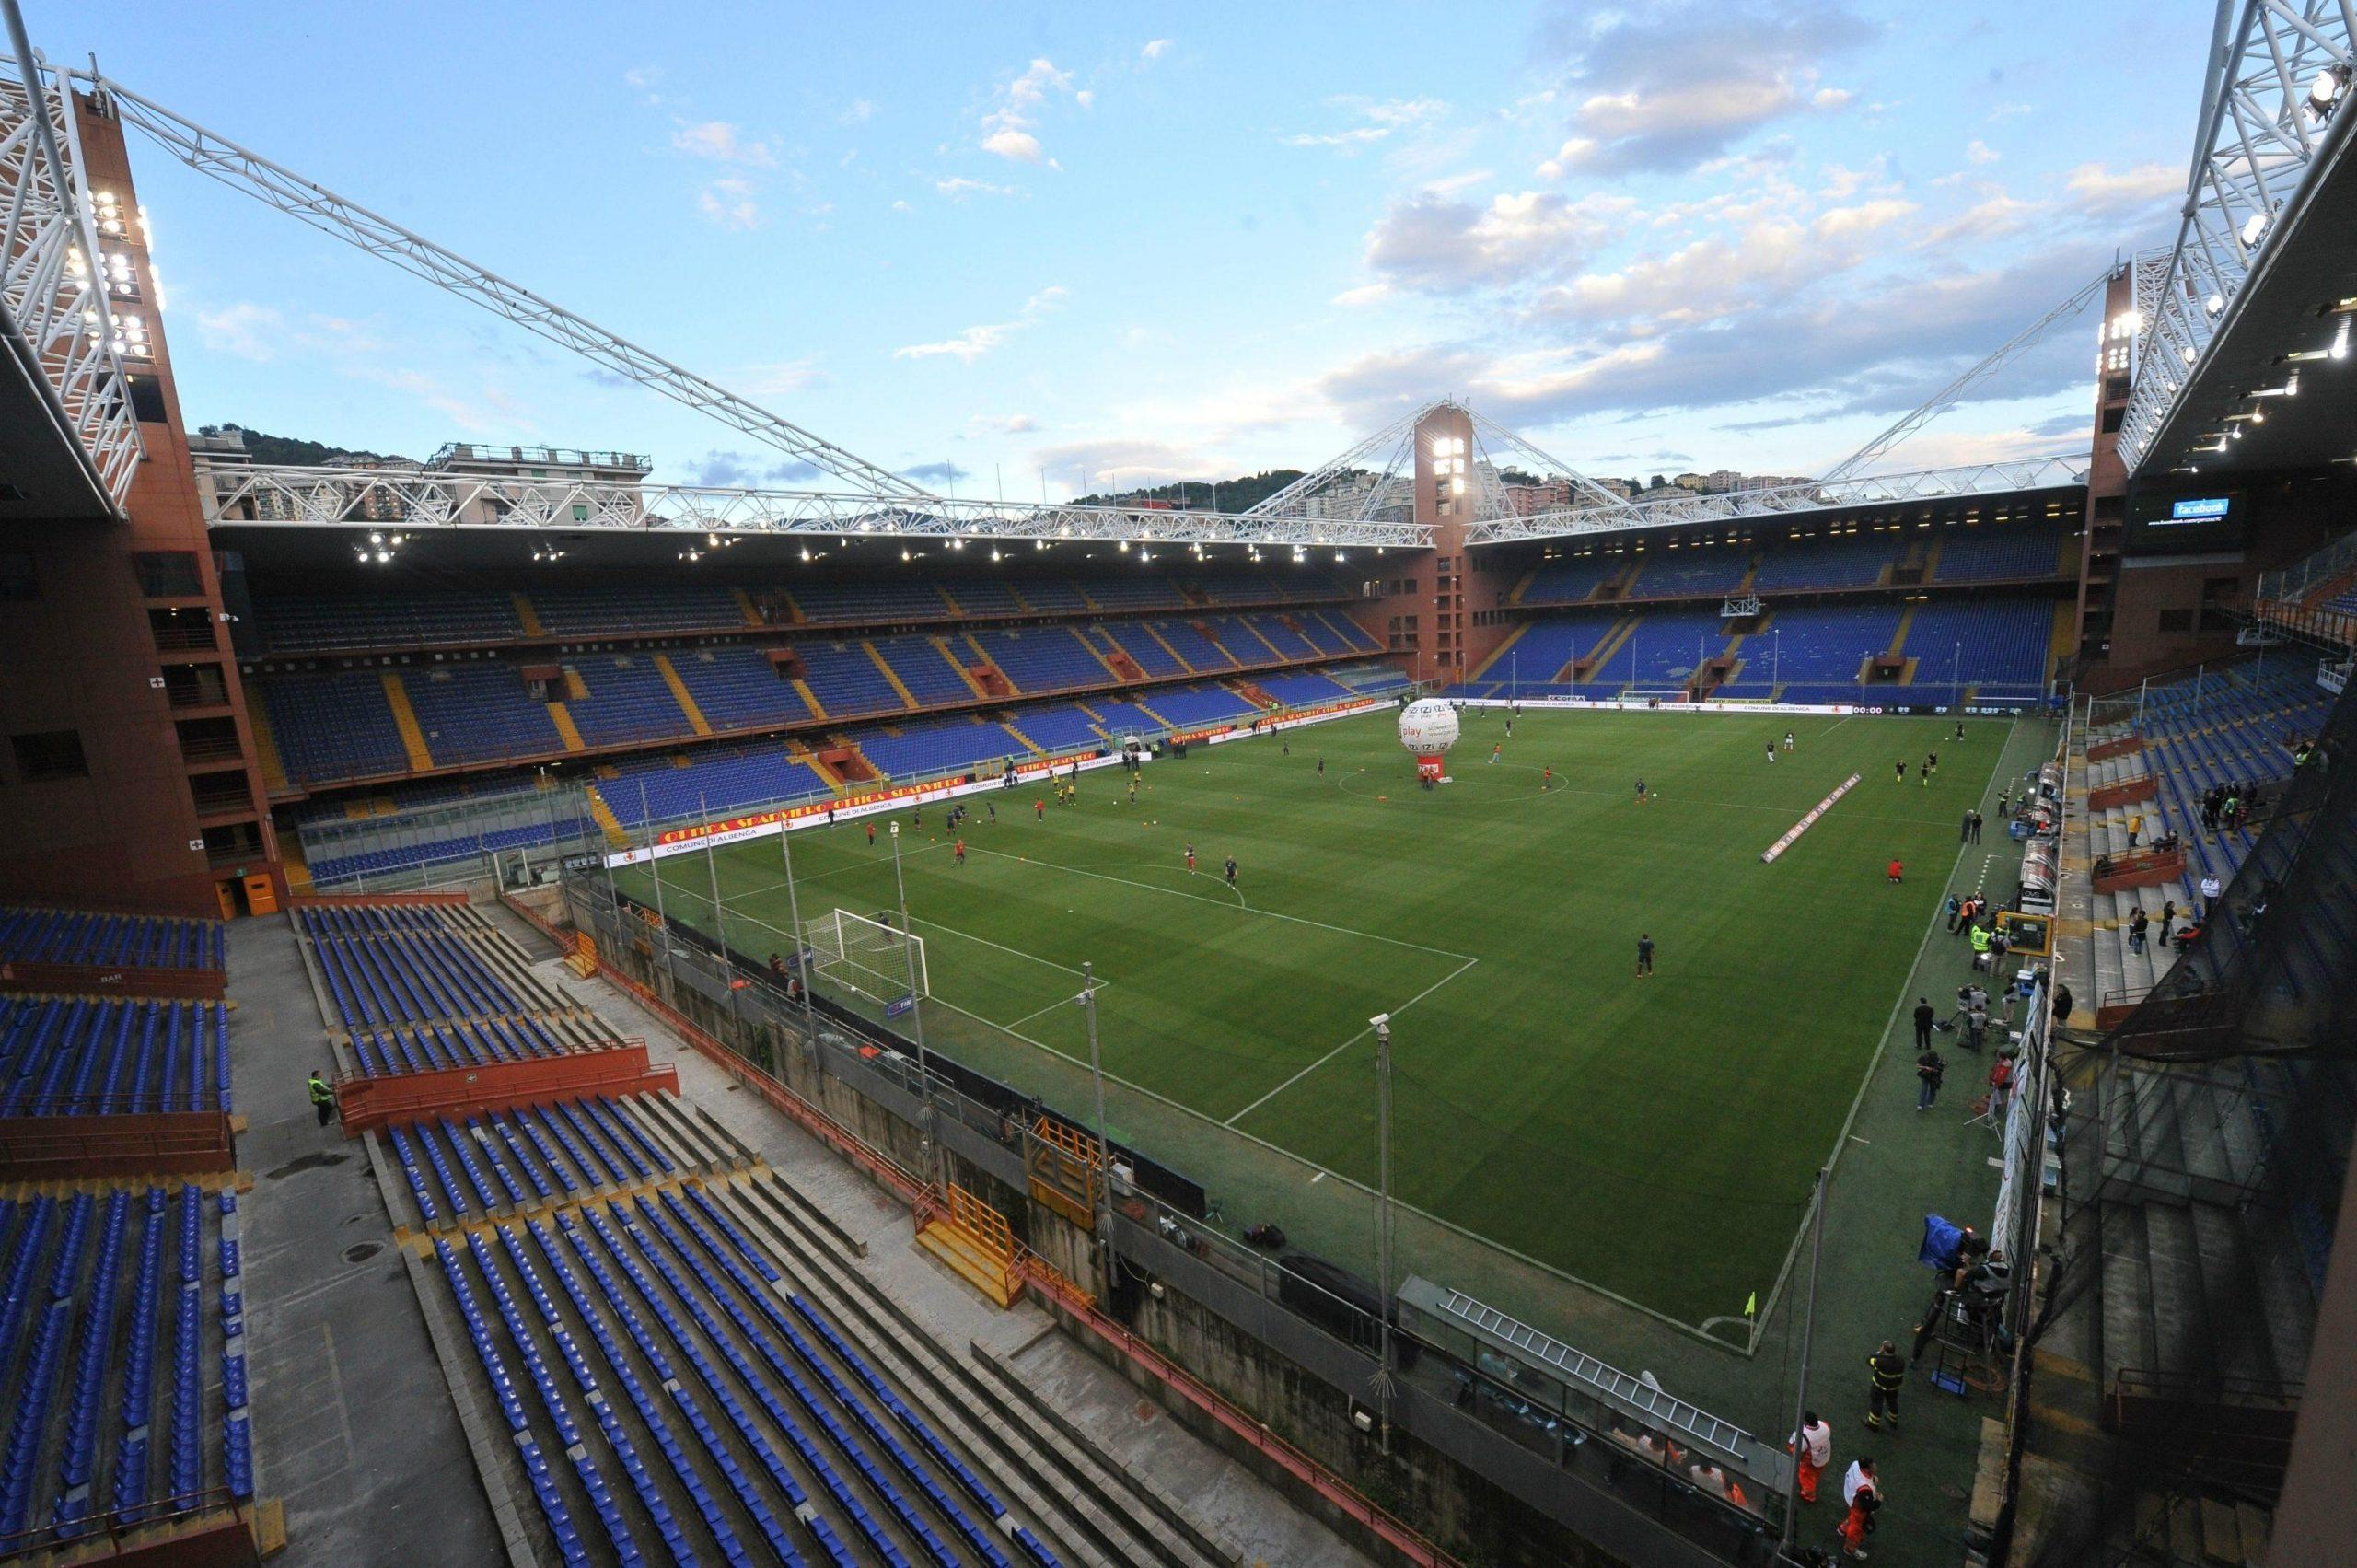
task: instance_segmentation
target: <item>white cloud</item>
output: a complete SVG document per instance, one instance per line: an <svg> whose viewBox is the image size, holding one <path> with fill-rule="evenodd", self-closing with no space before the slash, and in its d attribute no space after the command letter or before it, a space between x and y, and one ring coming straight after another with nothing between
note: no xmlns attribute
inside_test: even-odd
<svg viewBox="0 0 2357 1568"><path fill-rule="evenodd" d="M1141 49L1141 57L1146 60L1154 60L1162 57L1172 46L1172 41L1166 38L1158 38L1146 42Z"/></svg>
<svg viewBox="0 0 2357 1568"><path fill-rule="evenodd" d="M1618 199L1577 204L1557 192L1530 192L1496 195L1486 207L1427 190L1393 205L1367 234L1364 260L1378 283L1439 294L1459 293L1478 286L1506 285L1562 271L1576 264L1602 233L1607 217L1626 208Z"/></svg>
<svg viewBox="0 0 2357 1568"><path fill-rule="evenodd" d="M996 94L996 105L981 118L981 149L1009 160L1060 166L1045 155L1043 145L1032 130L1038 115L1051 97L1073 93L1073 74L1057 69L1048 58L1038 57Z"/></svg>
<svg viewBox="0 0 2357 1568"><path fill-rule="evenodd" d="M674 149L692 157L757 168L775 167L777 152L771 143L747 139L737 126L723 120L680 123L670 140Z"/></svg>
<svg viewBox="0 0 2357 1568"><path fill-rule="evenodd" d="M904 200L897 199L891 203L890 210L896 213L906 214L911 213L915 210L911 203Z"/></svg>
<svg viewBox="0 0 2357 1568"><path fill-rule="evenodd" d="M1030 325L1067 298L1068 291L1061 285L1051 285L1030 296L1016 320L970 326L946 340L902 346L892 351L893 358L918 359L948 357L969 365L1004 344L1014 333Z"/></svg>
<svg viewBox="0 0 2357 1568"><path fill-rule="evenodd" d="M699 209L708 220L724 228L750 229L758 226L760 215L750 185L739 178L725 177L709 183L698 196Z"/></svg>
<svg viewBox="0 0 2357 1568"><path fill-rule="evenodd" d="M1390 128L1381 126L1364 126L1333 133L1298 133L1284 138L1286 145L1304 147L1321 146L1349 148L1382 140L1390 134Z"/></svg>
<svg viewBox="0 0 2357 1568"><path fill-rule="evenodd" d="M780 395L802 391L822 383L824 377L813 359L803 359L742 366L729 376L729 385L751 395Z"/></svg>
<svg viewBox="0 0 2357 1568"><path fill-rule="evenodd" d="M846 125L853 125L865 122L873 116L874 107L872 101L863 99L856 99L838 115L838 122Z"/></svg>
<svg viewBox="0 0 2357 1568"><path fill-rule="evenodd" d="M1976 138L1970 142L1966 149L1966 157L1968 163L1975 166L1984 166L2000 160L2002 155L1990 147L1983 142Z"/></svg>
<svg viewBox="0 0 2357 1568"><path fill-rule="evenodd" d="M1031 434L1040 428L1035 417L1026 412L1004 415L975 415L968 423L968 434L973 436Z"/></svg>
<svg viewBox="0 0 2357 1568"><path fill-rule="evenodd" d="M284 318L278 308L250 302L238 302L216 310L199 309L196 313L199 339L208 348L254 362L268 362L275 356L284 333Z"/></svg>
<svg viewBox="0 0 2357 1568"><path fill-rule="evenodd" d="M1011 128L1002 128L984 136L979 144L983 150L1004 158L1037 164L1042 161L1044 155L1042 145L1035 135L1027 131Z"/></svg>
<svg viewBox="0 0 2357 1568"><path fill-rule="evenodd" d="M1011 196L1022 193L1018 188L958 176L936 179L934 183L936 192L956 201L961 201L970 195Z"/></svg>
<svg viewBox="0 0 2357 1568"><path fill-rule="evenodd" d="M664 99L656 90L663 79L663 73L659 67L641 66L625 70L622 78L625 84L639 95L642 104L651 107L662 105Z"/></svg>
<svg viewBox="0 0 2357 1568"><path fill-rule="evenodd" d="M1839 6L1779 0L1731 13L1715 0L1658 0L1653 6L1588 15L1565 12L1553 41L1563 53L1567 97L1582 87L1557 155L1539 167L1540 176L1553 180L1572 172L1605 174L1690 168L1729 150L1738 141L1779 118L1807 109L1834 111L1852 101L1850 90L1817 84L1824 61L1871 35L1872 29Z"/></svg>
<svg viewBox="0 0 2357 1568"><path fill-rule="evenodd" d="M2076 167L2066 180L2069 191L2087 203L2104 204L2133 204L2176 194L2184 189L2185 180L2182 171L2154 161L2117 170L2091 161Z"/></svg>

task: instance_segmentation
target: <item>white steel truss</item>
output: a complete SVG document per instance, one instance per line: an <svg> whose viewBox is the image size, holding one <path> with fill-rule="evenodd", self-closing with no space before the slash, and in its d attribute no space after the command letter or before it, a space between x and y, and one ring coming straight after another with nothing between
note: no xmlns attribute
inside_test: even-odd
<svg viewBox="0 0 2357 1568"><path fill-rule="evenodd" d="M94 203L83 180L77 132L66 81L30 50L16 6L5 7L15 57L0 57L0 325L30 385L40 389L58 437L72 448L92 484L93 503L118 516L144 451L122 361L122 343L109 307Z"/></svg>
<svg viewBox="0 0 2357 1568"><path fill-rule="evenodd" d="M830 539L888 538L1051 542L1064 540L1184 545L1199 543L1297 549L1427 548L1431 530L1415 523L1369 519L1307 519L1106 506L929 498L914 501L802 491L686 486L620 481L457 474L424 470L202 465L199 492L214 526L275 526L410 531L639 532Z"/></svg>
<svg viewBox="0 0 2357 1568"><path fill-rule="evenodd" d="M1425 404L1372 434L1339 456L1248 508L1247 516L1329 519L1413 516L1414 432L1435 412L1454 409L1466 414L1480 449L1472 467L1478 486L1471 514L1477 521L1511 515L1495 451L1509 454L1546 473L1565 477L1585 504L1609 509L1627 505L1620 497L1459 400L1443 399Z"/></svg>
<svg viewBox="0 0 2357 1568"><path fill-rule="evenodd" d="M930 501L929 494L901 476L868 462L768 411L347 199L137 94L94 71L81 74L125 124L136 127L189 167L603 366L846 482L865 495Z"/></svg>
<svg viewBox="0 0 2357 1568"><path fill-rule="evenodd" d="M2222 0L2181 224L2154 309L2142 322L2146 332L2117 446L2131 472L2142 464L2179 400L2200 374L2202 357L2301 191L2333 116L2348 112L2357 31L2357 6L2351 0Z"/></svg>
<svg viewBox="0 0 2357 1568"><path fill-rule="evenodd" d="M1479 544L1620 532L1699 523L1736 522L1796 516L1851 506L1928 501L2084 484L2089 459L2082 454L2022 459L1829 482L1818 480L1707 495L1685 494L1638 501L1617 509L1584 508L1488 521L1469 530L1469 543Z"/></svg>
<svg viewBox="0 0 2357 1568"><path fill-rule="evenodd" d="M1957 406L1970 390L2043 338L2056 326L2075 318L2092 299L2101 296L2115 271L2108 267L2020 331L1855 452L1821 475L1820 482L1833 483L1871 467L1875 462L1944 413Z"/></svg>

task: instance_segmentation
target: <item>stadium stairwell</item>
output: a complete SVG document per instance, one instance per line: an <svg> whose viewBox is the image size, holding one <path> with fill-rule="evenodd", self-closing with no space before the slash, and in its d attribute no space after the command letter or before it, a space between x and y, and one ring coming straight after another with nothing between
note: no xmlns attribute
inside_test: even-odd
<svg viewBox="0 0 2357 1568"><path fill-rule="evenodd" d="M1140 699L1131 704L1165 728L1175 728L1179 727Z"/></svg>
<svg viewBox="0 0 2357 1568"><path fill-rule="evenodd" d="M1476 672L1473 678L1476 681L1487 679L1500 659L1507 657L1509 652L1529 629L1531 622L1525 621L1516 625L1507 637ZM1521 587L1526 587L1535 572L1527 576L1515 591L1518 595Z"/></svg>
<svg viewBox="0 0 2357 1568"><path fill-rule="evenodd" d="M796 676L791 679L791 684L814 718L823 720L830 717L804 677Z"/></svg>
<svg viewBox="0 0 2357 1568"><path fill-rule="evenodd" d="M400 675L397 671L388 669L380 672L381 685L412 771L422 772L433 769L435 763Z"/></svg>
<svg viewBox="0 0 2357 1568"><path fill-rule="evenodd" d="M1936 536L1924 551L1921 581L1928 583L1937 580L1938 564L1944 540Z"/></svg>
<svg viewBox="0 0 2357 1568"><path fill-rule="evenodd" d="M749 597L743 588L732 588L730 592L748 626L760 627L764 623Z"/></svg>
<svg viewBox="0 0 2357 1568"><path fill-rule="evenodd" d="M570 714L562 701L552 701L547 705L549 715L568 752L580 752L586 749L586 743Z"/></svg>
<svg viewBox="0 0 2357 1568"><path fill-rule="evenodd" d="M586 791L591 815L599 826L609 845L617 848L626 847L629 842L627 833L597 786L587 785Z"/></svg>
<svg viewBox="0 0 2357 1568"><path fill-rule="evenodd" d="M1143 621L1136 623L1184 670L1190 674L1199 673L1192 665L1182 656L1176 650L1151 622Z"/></svg>
<svg viewBox="0 0 2357 1568"><path fill-rule="evenodd" d="M1006 697L1019 694L1020 690L1000 667L993 662L976 639L968 633L963 639L973 656L971 662L957 660L973 683L988 697Z"/></svg>
<svg viewBox="0 0 2357 1568"><path fill-rule="evenodd" d="M1231 624L1240 628L1252 644L1267 651L1267 660L1256 656L1248 660L1238 658L1238 664L1285 663L1285 656L1263 635L1247 621L1237 618Z"/></svg>
<svg viewBox="0 0 2357 1568"><path fill-rule="evenodd" d="M807 623L808 619L792 594L789 590L780 589L777 595L784 604L791 617L791 624L798 625Z"/></svg>
<svg viewBox="0 0 2357 1568"><path fill-rule="evenodd" d="M1536 580L1537 571L1534 569L1524 574L1515 584L1507 594L1507 603L1519 606L1525 594Z"/></svg>
<svg viewBox="0 0 2357 1568"><path fill-rule="evenodd" d="M2073 599L2063 598L2056 602L2049 641L2049 672L2060 668L2071 656L2076 645L2076 607Z"/></svg>
<svg viewBox="0 0 2357 1568"><path fill-rule="evenodd" d="M1109 679L1118 681L1129 679L1115 667L1113 662L1090 636L1087 629L1076 629L1075 633L1077 639L1107 671Z"/></svg>
<svg viewBox="0 0 2357 1568"><path fill-rule="evenodd" d="M966 612L957 601L946 586L939 584L935 584L935 590L946 605L952 618L963 618Z"/></svg>
<svg viewBox="0 0 2357 1568"><path fill-rule="evenodd" d="M1092 611L1102 613L1105 607L1089 596L1084 584L1075 583L1073 587L1086 607Z"/></svg>
<svg viewBox="0 0 2357 1568"><path fill-rule="evenodd" d="M1593 679L1595 672L1603 668L1634 633L1641 617L1631 616L1622 620L1583 657L1575 654L1568 665L1546 679L1556 681L1577 679L1580 668L1584 663L1588 668L1588 679Z"/></svg>
<svg viewBox="0 0 2357 1568"><path fill-rule="evenodd" d="M528 596L521 592L515 592L509 596L519 624L528 635L536 638L546 635L545 631Z"/></svg>
<svg viewBox="0 0 2357 1568"><path fill-rule="evenodd" d="M824 759L800 739L788 738L786 749L789 756L807 766L830 787L839 791L843 787L843 780Z"/></svg>
<svg viewBox="0 0 2357 1568"><path fill-rule="evenodd" d="M1044 755L1046 750L1029 738L1009 718L1002 718L999 722L1001 727L1036 755Z"/></svg>
<svg viewBox="0 0 2357 1568"><path fill-rule="evenodd" d="M714 731L667 654L658 653L655 656L654 664L697 736L710 736Z"/></svg>
<svg viewBox="0 0 2357 1568"><path fill-rule="evenodd" d="M267 715L267 704L257 696L248 704L248 716L259 762L268 794L273 796L293 792L275 738Z"/></svg>
<svg viewBox="0 0 2357 1568"><path fill-rule="evenodd" d="M915 710L922 706L899 674L877 648L872 640L862 639L860 645L875 667L882 675L907 709Z"/></svg>
<svg viewBox="0 0 2357 1568"><path fill-rule="evenodd" d="M1126 683L1144 683L1148 679L1146 673L1134 658L1113 639L1109 630L1099 629L1097 633L1104 645L1097 651L1117 679Z"/></svg>
<svg viewBox="0 0 2357 1568"><path fill-rule="evenodd" d="M1903 611L1889 645L1889 656L1905 660L1905 668L1899 679L1902 684L1911 680L1915 661L1905 654L1905 645L1915 616L1916 605L1910 601Z"/></svg>
<svg viewBox="0 0 2357 1568"><path fill-rule="evenodd" d="M1279 705L1276 699L1256 683L1248 680L1234 682L1232 688L1248 701L1263 709L1272 709Z"/></svg>
<svg viewBox="0 0 2357 1568"><path fill-rule="evenodd" d="M988 696L963 660L949 647L947 637L944 635L936 635L928 639L948 665L955 669L977 699Z"/></svg>

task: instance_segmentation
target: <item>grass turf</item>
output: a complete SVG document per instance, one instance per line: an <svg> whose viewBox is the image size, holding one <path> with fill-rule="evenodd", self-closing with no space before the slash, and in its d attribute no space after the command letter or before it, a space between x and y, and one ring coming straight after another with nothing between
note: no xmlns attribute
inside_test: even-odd
<svg viewBox="0 0 2357 1568"><path fill-rule="evenodd" d="M939 806L899 816L909 909L928 958L927 1042L1084 1117L1085 1016L1072 1003L1084 959L1096 965L1104 1065L1109 1074L1361 1183L1377 1173L1371 1014L1393 1014L1395 1191L1402 1202L1690 1325L1766 1296L1956 864L1959 815L1986 799L2005 725L1890 717L1713 717L1526 712L1505 740L1502 714L1468 711L1449 786L1422 792L1387 713L1148 764L1135 807L1112 770L1083 776L1078 803L1035 818L1033 788L974 796L965 866L954 865ZM790 920L776 841L662 862L668 912L709 931L709 887L718 874L732 947L760 954L785 947ZM889 911L897 903L888 842L853 822L794 836L801 916ZM1195 1123L1174 1153L1138 1123L1151 1101L1116 1097L1115 1131L1232 1200L1220 1136ZM1862 783L1772 866L1759 854L1852 771ZM1241 1194L1277 1212L1229 1214L1289 1224L1282 1182ZM1657 942L1656 974L1633 974L1639 933ZM1799 747L1770 765L1764 747L1790 727ZM1912 767L1933 749L1943 766L1926 789ZM621 889L648 899L647 875L632 871ZM1894 854L1908 865L1903 887L1886 883ZM1657 798L1634 804L1639 775Z"/></svg>

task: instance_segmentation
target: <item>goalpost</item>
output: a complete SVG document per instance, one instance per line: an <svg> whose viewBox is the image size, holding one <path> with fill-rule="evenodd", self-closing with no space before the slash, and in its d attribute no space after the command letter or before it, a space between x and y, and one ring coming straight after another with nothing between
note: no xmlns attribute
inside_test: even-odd
<svg viewBox="0 0 2357 1568"><path fill-rule="evenodd" d="M889 916L871 918L837 909L807 923L804 947L811 952L814 971L855 993L896 1010L900 1004L930 995L924 940L891 924Z"/></svg>

